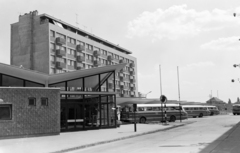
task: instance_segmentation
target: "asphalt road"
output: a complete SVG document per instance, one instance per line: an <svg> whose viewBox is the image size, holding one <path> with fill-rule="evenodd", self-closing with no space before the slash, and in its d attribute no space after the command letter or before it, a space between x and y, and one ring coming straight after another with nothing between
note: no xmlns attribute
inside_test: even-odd
<svg viewBox="0 0 240 153"><path fill-rule="evenodd" d="M115 142L88 148L74 151L70 153L198 153L212 142L220 137L229 130L236 124L240 121L240 116L226 115L220 115L216 116L212 116L200 118L192 118L188 120L198 121L191 124L185 125L185 126L169 130L142 136L137 137L125 140Z"/></svg>

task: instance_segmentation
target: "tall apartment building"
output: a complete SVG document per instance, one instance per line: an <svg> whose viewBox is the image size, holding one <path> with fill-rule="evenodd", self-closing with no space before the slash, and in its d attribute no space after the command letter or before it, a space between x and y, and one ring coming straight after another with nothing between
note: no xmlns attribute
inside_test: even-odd
<svg viewBox="0 0 240 153"><path fill-rule="evenodd" d="M137 62L136 57L130 56L131 52L119 46L92 34L46 14L38 15L38 10L19 16L19 22L11 24L11 65L22 66L29 69L49 74L60 73L84 69L89 69L97 67L117 64L122 63L127 63L126 67L116 74L115 80L116 88L119 97L135 97L138 95L137 72ZM103 86L101 90L104 91L107 87ZM111 82L108 86L112 86Z"/></svg>

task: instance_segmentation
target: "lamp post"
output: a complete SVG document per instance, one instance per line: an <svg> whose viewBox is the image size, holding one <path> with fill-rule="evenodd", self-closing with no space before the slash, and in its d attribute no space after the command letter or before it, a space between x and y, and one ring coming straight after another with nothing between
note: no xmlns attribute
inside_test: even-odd
<svg viewBox="0 0 240 153"><path fill-rule="evenodd" d="M149 91L146 95L145 98L147 98L147 95L153 91Z"/></svg>
<svg viewBox="0 0 240 153"><path fill-rule="evenodd" d="M234 68L239 67L240 69L240 64L234 64L233 66ZM235 80L233 79L230 81L235 82ZM239 77L238 80L240 83Z"/></svg>

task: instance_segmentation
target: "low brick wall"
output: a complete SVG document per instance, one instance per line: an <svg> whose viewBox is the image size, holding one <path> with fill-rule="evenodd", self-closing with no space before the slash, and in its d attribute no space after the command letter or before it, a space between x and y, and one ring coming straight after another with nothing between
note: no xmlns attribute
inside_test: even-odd
<svg viewBox="0 0 240 153"><path fill-rule="evenodd" d="M60 90L55 88L30 88L4 87L0 87L0 99L4 100L0 104L12 104L12 120L6 120L0 119L0 138L19 137L25 137L32 136L45 135L60 134ZM29 106L29 97L33 97L36 98L36 106ZM48 105L46 106L41 105L41 98L48 98Z"/></svg>

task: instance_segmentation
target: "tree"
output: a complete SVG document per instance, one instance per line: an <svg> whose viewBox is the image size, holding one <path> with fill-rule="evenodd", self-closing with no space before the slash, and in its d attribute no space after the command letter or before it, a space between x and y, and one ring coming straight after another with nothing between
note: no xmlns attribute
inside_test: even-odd
<svg viewBox="0 0 240 153"><path fill-rule="evenodd" d="M237 103L240 103L240 100L238 96L237 101Z"/></svg>
<svg viewBox="0 0 240 153"><path fill-rule="evenodd" d="M229 98L228 104L231 104L231 100Z"/></svg>

